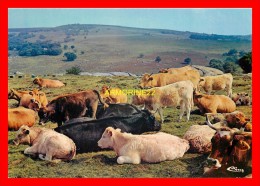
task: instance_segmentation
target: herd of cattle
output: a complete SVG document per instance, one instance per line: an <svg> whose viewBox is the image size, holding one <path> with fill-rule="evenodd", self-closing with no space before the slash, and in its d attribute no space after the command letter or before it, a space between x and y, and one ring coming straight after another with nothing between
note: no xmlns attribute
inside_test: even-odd
<svg viewBox="0 0 260 186"><path fill-rule="evenodd" d="M129 163L138 164L142 161L149 162L158 162L175 159L183 156L187 151L205 154L209 153L208 162L215 164L209 168L205 168L204 177L210 177L216 175L224 176L223 172L230 169L234 172L240 173L239 177L251 174L252 133L252 125L247 117L240 111L236 111L236 107L240 105L248 105L252 103L248 94L244 93L232 94L233 75L229 74L201 77L198 71L189 66L179 68L161 69L158 74L144 74L140 81L139 87L154 94L136 94L131 97L131 105L127 94L114 94L121 90L104 85L100 91L94 90L87 90L75 93L60 95L49 101L42 89L47 88L58 88L67 85L58 80L54 80L38 78L34 79L33 83L39 85L40 89L26 90L19 90L11 89L8 94L8 99L14 99L18 101L18 108L8 108L8 130L18 130L14 141L14 145L25 144L31 145L23 151L27 154L37 156L41 159L50 161L71 160L78 153L96 151L103 149L112 148L118 156L117 160L118 164ZM206 125L192 125L182 138L162 132L154 134L141 134L150 131L159 131L164 120L163 109L167 107L180 107L179 122L185 113L188 121L194 105L198 107L201 113L206 116ZM33 126L37 121L38 116L40 125L50 121L59 125L54 130L42 127ZM213 91L225 90L228 95L212 95ZM161 124L156 120L154 116L157 111L160 116ZM203 89L207 94L202 93ZM244 171L235 171L240 169Z"/></svg>

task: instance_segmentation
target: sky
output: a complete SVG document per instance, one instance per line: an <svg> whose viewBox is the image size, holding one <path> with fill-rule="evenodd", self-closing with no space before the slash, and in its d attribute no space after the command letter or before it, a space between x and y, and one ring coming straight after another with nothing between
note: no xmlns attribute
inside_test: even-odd
<svg viewBox="0 0 260 186"><path fill-rule="evenodd" d="M31 9L20 8L18 9L10 8L8 11L8 28L22 28L45 27L52 27L70 24L93 24L112 25L132 27L143 28L150 28L167 29L181 31L187 31L211 34L232 35L245 35L252 34L252 8L242 9L234 8L230 9L224 8L211 9L207 8L197 8L185 9L175 8L159 9L155 8L149 9L137 8L129 9L123 8L119 9L103 8L104 9L97 8L85 9L87 8L75 9L69 9L53 8L49 9L45 8Z"/></svg>

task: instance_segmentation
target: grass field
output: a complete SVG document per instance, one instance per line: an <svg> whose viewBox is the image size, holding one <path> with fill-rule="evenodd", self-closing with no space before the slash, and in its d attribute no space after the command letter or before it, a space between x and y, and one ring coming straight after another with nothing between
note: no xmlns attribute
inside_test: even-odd
<svg viewBox="0 0 260 186"><path fill-rule="evenodd" d="M144 163L137 165L128 164L120 165L116 164L116 154L112 151L104 151L98 152L77 154L75 158L69 162L63 162L56 164L32 158L23 154L23 152L27 145L13 146L12 141L15 136L15 132L9 130L8 135L8 174L10 178L33 178L37 177L48 178L60 177L75 178L93 178L102 177L117 178L122 177L141 178L155 178L196 177L202 177L203 167L201 164L207 157L207 155L192 153L187 153L181 158L175 160L152 164ZM90 89L99 89L103 84L107 84L113 87L119 87L123 89L130 89L135 87L138 83L138 79L131 77L96 77L84 76L66 75L57 77L57 78L67 83L66 87L55 89L43 89L47 96L48 100L50 100L58 95L66 93L73 93L81 90ZM162 126L162 131L165 132L182 137L190 126L196 124L201 124L205 121L205 117L197 114L197 108L195 107L191 115L189 123L185 121L177 122L179 110L174 108L168 108L164 109L165 122ZM9 89L12 88L20 89L24 90L33 88L32 81L33 79L28 76L24 78L13 78L8 80ZM240 77L234 77L233 88L233 93L243 91L251 94L251 81L245 81ZM245 113L250 119L252 116L252 106L241 106L236 109ZM9 100L9 107L15 107L17 102L14 100ZM44 127L50 128L54 128L58 125L50 122ZM155 117L159 120L158 116Z"/></svg>

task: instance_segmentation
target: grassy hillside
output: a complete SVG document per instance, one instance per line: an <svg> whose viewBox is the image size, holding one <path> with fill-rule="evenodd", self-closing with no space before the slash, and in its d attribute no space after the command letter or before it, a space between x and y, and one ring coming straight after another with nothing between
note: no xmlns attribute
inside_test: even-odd
<svg viewBox="0 0 260 186"><path fill-rule="evenodd" d="M9 60L8 64L10 73L17 71L28 73L40 74L57 73L63 73L72 66L79 65L83 71L94 72L126 71L139 74L146 72L157 72L159 68L170 67L178 67L183 66L183 62L185 58L190 57L193 65L207 65L212 58L223 59L222 54L233 48L237 50L251 51L251 41L248 37L228 40L210 40L190 39L191 32L182 32L167 30L130 28L114 26L90 25L79 25L69 25L52 28L18 29L9 29L9 34L13 34L17 35L21 33L26 33L32 36L24 40L29 42L44 41L57 42L61 44L62 54L55 56L47 56L25 57L17 56L17 51L9 51ZM78 58L73 62L65 62L63 55L66 52L75 52ZM163 60L159 63L154 62L157 55ZM63 49L64 45L68 45L68 49ZM72 50L71 46L76 46ZM143 57L139 58L142 53Z"/></svg>
<svg viewBox="0 0 260 186"><path fill-rule="evenodd" d="M62 162L58 164L51 163L32 158L23 154L23 152L27 145L13 146L12 141L15 137L15 132L9 130L8 135L8 175L10 178L31 177L41 177L46 178L61 177L84 178L94 177L92 178L100 177L104 178L109 177L113 178L124 177L124 178L129 177L137 178L141 177L148 178L155 178L166 177L170 178L179 177L201 177L203 172L203 166L200 164L207 159L207 155L192 153L187 153L181 158L175 160L152 164L147 163L143 163L139 165L127 165L129 164L119 165L116 162L116 154L112 151L104 151L92 153L87 153L77 154L75 158L70 162ZM138 79L131 77L112 77L114 78L104 77L74 76L65 75L57 78L67 83L66 87L55 89L43 89L49 100L60 94L69 93L73 93L81 90L90 89L101 89L96 86L100 87L104 84L107 84L113 87L119 87L123 89L130 89L135 87L138 83ZM197 109L195 106L191 115L189 122L184 121L177 122L179 110L175 108L168 108L164 109L164 114L165 122L162 126L162 131L165 132L182 137L187 130L191 125L204 123L206 117L197 114ZM17 78L9 79L8 84L10 88L22 89L23 90L30 89L37 86L32 86L32 78L27 77L25 78ZM243 91L248 92L251 96L251 81L245 81L240 77L234 77L233 90L234 93ZM241 106L236 109L245 113L250 119L252 116L252 106ZM45 126L38 126L41 127L54 128L58 125L50 122ZM9 100L9 107L15 107L18 101ZM155 117L159 120L158 116ZM129 96L129 102L131 99Z"/></svg>

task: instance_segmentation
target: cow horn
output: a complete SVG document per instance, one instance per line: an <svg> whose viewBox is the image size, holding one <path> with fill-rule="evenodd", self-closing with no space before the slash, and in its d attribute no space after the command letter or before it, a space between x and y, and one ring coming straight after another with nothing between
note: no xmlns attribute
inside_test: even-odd
<svg viewBox="0 0 260 186"><path fill-rule="evenodd" d="M149 76L153 75L153 74L152 72Z"/></svg>
<svg viewBox="0 0 260 186"><path fill-rule="evenodd" d="M209 119L207 113L206 115L206 122L208 126L214 130L218 131L220 129L218 129L212 125Z"/></svg>

